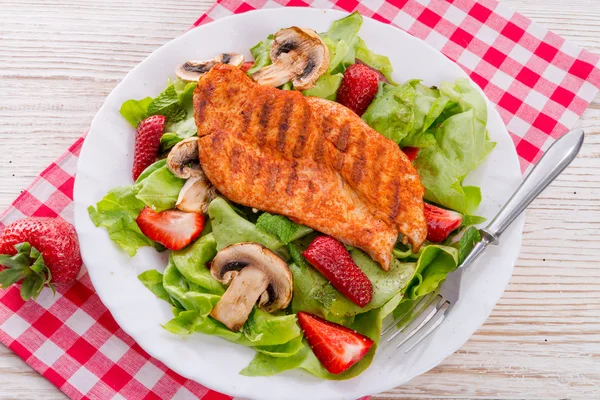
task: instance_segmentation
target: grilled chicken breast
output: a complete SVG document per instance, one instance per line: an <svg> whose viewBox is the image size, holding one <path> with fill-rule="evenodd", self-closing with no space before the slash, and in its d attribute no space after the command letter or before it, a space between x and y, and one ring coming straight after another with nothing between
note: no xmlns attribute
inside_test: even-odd
<svg viewBox="0 0 600 400"><path fill-rule="evenodd" d="M293 221L332 236L347 244L362 249L388 271L394 246L400 233L417 250L426 238L427 230L423 210L423 187L416 171L398 145L376 132L351 111L340 104L318 98L304 97L301 93L266 87L253 82L238 68L220 64L200 79L194 94L194 109L199 138L199 157L202 168L213 185L225 196L235 202L269 212L287 216Z"/></svg>

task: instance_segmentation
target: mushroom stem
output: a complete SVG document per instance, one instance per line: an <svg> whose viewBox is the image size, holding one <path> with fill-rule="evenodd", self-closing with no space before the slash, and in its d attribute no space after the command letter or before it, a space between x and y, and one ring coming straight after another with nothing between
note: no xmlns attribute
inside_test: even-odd
<svg viewBox="0 0 600 400"><path fill-rule="evenodd" d="M248 267L241 270L222 297L210 313L210 316L223 323L231 330L236 332L241 329L259 298L266 290L269 283L268 278L264 272L258 268L254 267Z"/></svg>

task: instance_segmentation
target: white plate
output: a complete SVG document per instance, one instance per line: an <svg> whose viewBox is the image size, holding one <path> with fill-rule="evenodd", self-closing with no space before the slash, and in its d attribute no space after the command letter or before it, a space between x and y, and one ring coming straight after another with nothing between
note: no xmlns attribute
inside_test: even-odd
<svg viewBox="0 0 600 400"><path fill-rule="evenodd" d="M392 347L382 343L370 368L359 377L346 381L324 381L299 371L286 372L272 377L246 377L237 373L253 359L254 351L216 337L199 334L183 337L168 333L159 326L172 318L170 307L158 299L138 281L137 274L153 267L162 271L166 264L165 257L148 248L142 249L135 258L130 258L112 243L104 229L94 227L88 216L87 207L96 203L113 187L131 184L131 173L134 130L119 114L120 105L127 99L158 95L162 91L177 65L188 59L205 59L225 51L236 51L250 57L248 49L278 29L296 25L326 31L332 21L347 15L341 12L301 8L284 8L251 12L222 19L192 30L157 50L131 71L109 96L94 120L80 156L75 187L75 218L83 258L99 296L122 328L129 334L149 353L180 374L215 390L232 395L255 399L353 399L391 389L432 368L463 345L486 320L505 289L519 253L523 220L519 219L503 236L501 245L489 249L482 258L465 273L461 299L438 330L408 355L400 354ZM393 27L365 18L360 34L371 50L388 56L395 68L394 79L399 82L419 77L428 85L467 76L459 67L427 44ZM498 145L480 168L469 176L468 183L480 186L484 196L479 214L491 219L520 182L521 178L517 156L512 142L495 108L488 103L489 134Z"/></svg>

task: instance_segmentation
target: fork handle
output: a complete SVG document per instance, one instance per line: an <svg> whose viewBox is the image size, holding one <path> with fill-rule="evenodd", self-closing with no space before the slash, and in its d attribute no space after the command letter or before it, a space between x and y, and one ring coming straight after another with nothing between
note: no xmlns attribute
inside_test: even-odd
<svg viewBox="0 0 600 400"><path fill-rule="evenodd" d="M555 178L571 163L578 153L584 141L584 133L582 129L574 129L561 137L553 143L501 210L485 229L481 230L491 244L496 244L500 236L504 231Z"/></svg>

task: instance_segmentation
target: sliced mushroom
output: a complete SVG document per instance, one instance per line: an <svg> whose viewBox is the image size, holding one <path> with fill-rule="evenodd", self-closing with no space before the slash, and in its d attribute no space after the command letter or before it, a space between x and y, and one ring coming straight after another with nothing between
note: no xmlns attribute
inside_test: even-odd
<svg viewBox="0 0 600 400"><path fill-rule="evenodd" d="M182 211L188 212L207 213L208 204L216 197L216 190L212 184L207 180L205 176L193 176L188 179L180 191L176 204L176 208Z"/></svg>
<svg viewBox="0 0 600 400"><path fill-rule="evenodd" d="M175 145L168 154L167 161L167 166L172 173L176 176L183 179L187 179L191 177L203 177L205 178L199 163L199 158L198 137L191 137L183 140Z"/></svg>
<svg viewBox="0 0 600 400"><path fill-rule="evenodd" d="M275 35L270 54L273 64L263 68L251 75L255 81L263 85L274 87L278 87L292 80L295 90L306 90L315 86L317 79L327 71L329 64L329 52L326 45L314 30L304 28L292 27L278 31Z"/></svg>
<svg viewBox="0 0 600 400"><path fill-rule="evenodd" d="M229 286L224 294L211 312L210 315L233 331L239 331L246 321L255 304L264 311L271 312L287 307L292 297L292 276L287 263L276 254L262 245L257 243L244 242L227 246L218 253L211 263L211 275L220 282Z"/></svg>
<svg viewBox="0 0 600 400"><path fill-rule="evenodd" d="M211 68L220 63L234 65L232 66L240 67L244 61L243 55L236 53L222 53L213 59L201 61L187 61L177 67L175 72L178 77L186 81L198 81L201 76L208 72Z"/></svg>

